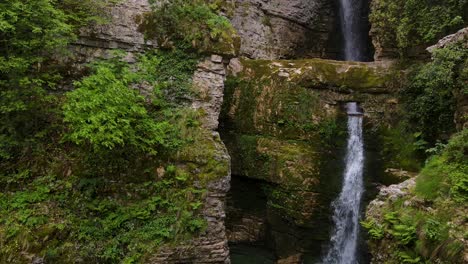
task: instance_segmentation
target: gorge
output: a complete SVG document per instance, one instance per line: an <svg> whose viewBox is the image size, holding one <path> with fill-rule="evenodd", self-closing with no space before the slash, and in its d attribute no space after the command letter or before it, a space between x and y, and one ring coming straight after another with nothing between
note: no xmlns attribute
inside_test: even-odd
<svg viewBox="0 0 468 264"><path fill-rule="evenodd" d="M0 5L0 263L120 263L217 264L408 263L463 264L468 262L466 207L468 185L467 156L468 4L465 0L435 1L367 0L93 0L33 1L11 0Z"/></svg>

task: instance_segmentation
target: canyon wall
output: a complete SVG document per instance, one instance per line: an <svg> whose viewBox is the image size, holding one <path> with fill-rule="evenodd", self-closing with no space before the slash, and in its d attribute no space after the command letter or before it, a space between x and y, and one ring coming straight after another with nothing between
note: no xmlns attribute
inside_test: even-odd
<svg viewBox="0 0 468 264"><path fill-rule="evenodd" d="M233 211L237 216L233 223L228 224L246 232L229 230L229 239L234 242L252 242L254 238L269 237L269 247L274 248L280 259L286 263L300 263L302 254L312 250L311 254L320 254L320 246L329 239L329 205L339 190L342 168L342 151L346 137L346 115L342 105L349 101L357 101L364 110L366 127L371 135L378 136L378 127L392 125L392 120L398 111L398 101L395 94L401 85L398 71L392 70L383 64L374 63L341 62L316 59L290 61L244 60L232 60L229 69L231 74L226 83L225 101L221 119L221 134L232 158L232 172L235 177L245 177L263 182L267 201L267 212L263 218L247 213L240 217L235 207ZM270 227L266 234L261 228L265 225ZM288 229L284 226L295 226Z"/></svg>
<svg viewBox="0 0 468 264"><path fill-rule="evenodd" d="M259 0L235 0L235 6L231 20L233 25L237 30L241 38L241 55L253 59L309 58L313 57L332 58L336 57L339 49L336 31L336 18L334 2L329 0L295 0L291 1L283 0L275 0L271 1Z"/></svg>

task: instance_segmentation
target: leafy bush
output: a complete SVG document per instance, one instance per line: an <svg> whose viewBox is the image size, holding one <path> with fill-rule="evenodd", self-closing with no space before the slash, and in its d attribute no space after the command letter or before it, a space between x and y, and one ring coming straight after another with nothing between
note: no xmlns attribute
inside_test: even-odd
<svg viewBox="0 0 468 264"><path fill-rule="evenodd" d="M448 195L456 201L462 202L468 200L468 167L465 163L468 158L467 153L468 130L466 128L461 132L452 138L444 151L439 155L431 158L417 179L416 192L421 196L428 199L435 199L439 197Z"/></svg>
<svg viewBox="0 0 468 264"><path fill-rule="evenodd" d="M173 146L176 134L173 127L166 121L158 121L150 115L145 107L145 99L138 91L130 88L142 81L145 71L141 70L140 74L134 73L127 65L123 65L117 59L97 63L93 66L95 73L75 83L75 90L67 94L67 99L63 107L64 113L64 120L69 128L66 138L76 144L85 145L96 151L107 149L130 147L152 155L157 154L157 148L162 146L167 147ZM146 67L149 60L144 60ZM143 68L140 63L136 68Z"/></svg>
<svg viewBox="0 0 468 264"><path fill-rule="evenodd" d="M178 169L171 173L167 173L162 181L145 181L141 183L124 185L120 183L104 180L100 182L88 180L87 185L83 185L83 180L75 177L40 176L17 192L0 193L0 244L0 263L29 263L23 252L34 252L44 257L46 262L72 262L79 258L88 263L119 263L132 260L137 262L146 257L157 247L166 242L185 238L203 230L207 224L198 214L204 190L192 188L192 180L180 180L183 170ZM82 191L92 183L97 190L94 194ZM113 196L108 195L109 189L123 189L126 194L121 196L116 190L112 192Z"/></svg>
<svg viewBox="0 0 468 264"><path fill-rule="evenodd" d="M378 240L383 238L385 233L385 232L382 226L378 224L374 221L361 221L361 225L365 228L372 239Z"/></svg>
<svg viewBox="0 0 468 264"><path fill-rule="evenodd" d="M49 92L54 91L62 78L55 64L50 62L52 55L66 56L65 47L75 38L78 27L90 22L97 14L95 7L99 5L103 7L106 1L102 0L74 1L30 0L10 0L0 2L0 148L0 169L13 173L18 169L17 162L31 160L33 155L42 155L45 147L42 143L43 138L56 138L59 130L54 126L59 123L57 114L59 103L56 95ZM76 13L66 7L73 2L74 9L82 9L82 13ZM82 21L78 25L75 21Z"/></svg>
<svg viewBox="0 0 468 264"><path fill-rule="evenodd" d="M412 171L418 171L421 167L421 162L417 153L420 150L417 144L419 136L418 134L413 134L407 129L405 125L399 124L398 126L387 128L383 127L381 132L383 144L382 156L388 161L387 167L396 168Z"/></svg>
<svg viewBox="0 0 468 264"><path fill-rule="evenodd" d="M455 126L453 121L456 103L454 93L462 90L464 86L464 81L459 77L464 64L468 58L468 53L461 43L456 45L441 49L435 51L433 61L417 69L410 78L410 83L402 92L401 96L405 107L405 116L415 132L419 132L423 140L429 143L428 147L432 146L439 140L444 140L448 139L449 135L454 132Z"/></svg>
<svg viewBox="0 0 468 264"><path fill-rule="evenodd" d="M379 0L372 2L371 6L370 21L373 26L373 35L385 46L398 47L402 55L410 48L418 45L431 43L455 30L463 27L467 22L467 1L463 0L436 0L432 1L426 0Z"/></svg>

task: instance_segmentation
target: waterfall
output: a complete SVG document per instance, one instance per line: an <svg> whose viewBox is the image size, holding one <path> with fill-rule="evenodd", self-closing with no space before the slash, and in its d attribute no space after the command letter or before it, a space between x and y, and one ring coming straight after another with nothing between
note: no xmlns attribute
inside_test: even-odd
<svg viewBox="0 0 468 264"><path fill-rule="evenodd" d="M341 29L343 33L344 41L344 59L348 61L361 61L365 60L365 55L364 53L366 44L365 37L362 27L361 11L363 6L363 0L340 0L340 15Z"/></svg>
<svg viewBox="0 0 468 264"><path fill-rule="evenodd" d="M363 174L364 152L362 133L362 115L359 111L357 103L349 103L346 105L348 116L348 137L346 159L346 165L344 173L343 184L341 192L339 196L332 204L334 211L333 217L334 229L331 238L331 244L328 252L324 259L323 263L328 264L357 264L357 253L356 255L358 241L359 225L359 217L361 198L364 190L363 181Z"/></svg>

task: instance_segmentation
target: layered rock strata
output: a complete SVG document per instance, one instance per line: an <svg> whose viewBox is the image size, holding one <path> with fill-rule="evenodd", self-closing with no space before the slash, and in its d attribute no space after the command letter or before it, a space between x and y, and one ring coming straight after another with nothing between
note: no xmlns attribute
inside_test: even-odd
<svg viewBox="0 0 468 264"><path fill-rule="evenodd" d="M337 42L334 38L338 34L332 34L335 30L335 15L333 1L317 0L312 1L304 0L275 0L271 1L259 0L236 0L231 20L235 28L237 29L242 41L241 50L241 55L254 59L270 59L316 57L335 58L338 51Z"/></svg>

